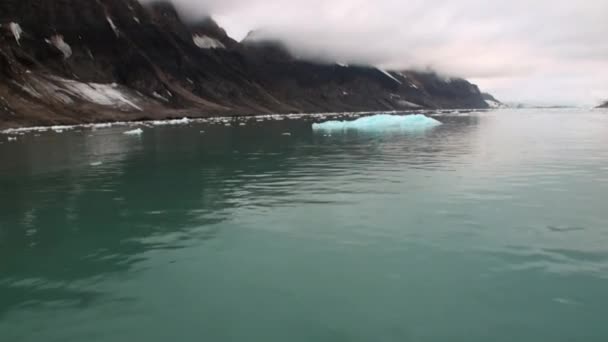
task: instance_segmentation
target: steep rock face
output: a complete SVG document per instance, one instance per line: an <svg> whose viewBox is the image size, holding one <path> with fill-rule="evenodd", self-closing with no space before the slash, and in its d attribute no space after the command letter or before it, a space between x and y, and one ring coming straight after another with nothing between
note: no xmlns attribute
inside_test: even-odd
<svg viewBox="0 0 608 342"><path fill-rule="evenodd" d="M0 6L0 127L14 126L177 117L181 116L224 115L286 112L394 110L418 107L439 108L488 108L478 87L462 79L445 79L431 73L383 71L372 67L319 64L299 60L291 56L280 44L273 42L249 42L242 44L232 40L211 18L195 22L184 22L173 7L165 2L157 2L144 7L137 0L3 0Z"/></svg>
<svg viewBox="0 0 608 342"><path fill-rule="evenodd" d="M604 103L597 108L608 108L608 101Z"/></svg>

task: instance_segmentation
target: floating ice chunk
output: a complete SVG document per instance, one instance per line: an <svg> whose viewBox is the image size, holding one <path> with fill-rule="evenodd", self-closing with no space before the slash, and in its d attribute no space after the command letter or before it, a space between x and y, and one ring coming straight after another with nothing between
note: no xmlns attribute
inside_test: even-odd
<svg viewBox="0 0 608 342"><path fill-rule="evenodd" d="M281 134L284 136L291 136L292 134L288 132L284 133Z"/></svg>
<svg viewBox="0 0 608 342"><path fill-rule="evenodd" d="M96 161L98 162L94 162L90 163L90 166L95 167L100 166L104 163L100 161Z"/></svg>
<svg viewBox="0 0 608 342"><path fill-rule="evenodd" d="M15 137L9 137L8 136L7 141L12 142L10 141L15 141L18 139Z"/></svg>
<svg viewBox="0 0 608 342"><path fill-rule="evenodd" d="M192 120L186 117L185 117L181 119L163 120L157 120L149 122L153 125L157 126L176 125L180 125L189 124Z"/></svg>
<svg viewBox="0 0 608 342"><path fill-rule="evenodd" d="M441 122L421 114L401 116L384 114L360 118L353 121L329 121L321 123L317 123L313 124L313 130L330 131L341 131L349 130L372 131L399 130L419 130L426 129L441 125Z"/></svg>
<svg viewBox="0 0 608 342"><path fill-rule="evenodd" d="M124 132L123 134L128 135L139 136L143 134L143 130L141 128L137 128L139 129L136 129Z"/></svg>
<svg viewBox="0 0 608 342"><path fill-rule="evenodd" d="M225 49L225 45L218 40L204 35L194 35L193 37L193 41L196 46L202 49Z"/></svg>

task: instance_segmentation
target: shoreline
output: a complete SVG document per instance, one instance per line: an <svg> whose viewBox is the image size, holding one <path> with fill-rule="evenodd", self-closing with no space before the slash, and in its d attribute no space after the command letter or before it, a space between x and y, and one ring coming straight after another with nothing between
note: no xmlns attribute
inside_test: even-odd
<svg viewBox="0 0 608 342"><path fill-rule="evenodd" d="M482 112L489 111L485 109L419 109L417 110L389 111L335 112L313 113L260 114L248 115L220 115L201 117L185 116L179 119L172 118L153 120L111 121L95 123L86 123L70 125L45 125L16 127L0 129L0 134L7 135L20 135L33 132L43 132L54 131L59 133L70 130L81 128L93 128L91 129L118 127L145 126L169 126L196 123L228 124L234 121L264 120L303 119L301 118L321 119L341 117L352 118L377 114L423 114L427 115L435 113L438 114L461 113Z"/></svg>

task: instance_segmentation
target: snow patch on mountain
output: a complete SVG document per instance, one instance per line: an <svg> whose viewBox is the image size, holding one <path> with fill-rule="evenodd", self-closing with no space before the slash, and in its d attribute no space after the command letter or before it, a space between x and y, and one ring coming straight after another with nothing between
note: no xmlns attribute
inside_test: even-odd
<svg viewBox="0 0 608 342"><path fill-rule="evenodd" d="M399 84L403 84L402 82L392 75L388 71L378 68L376 69L385 75Z"/></svg>
<svg viewBox="0 0 608 342"><path fill-rule="evenodd" d="M193 41L196 46L202 49L225 49L225 45L218 40L207 36L205 35L194 35L193 37Z"/></svg>
<svg viewBox="0 0 608 342"><path fill-rule="evenodd" d="M9 24L9 29L12 33L17 43L20 45L21 36L23 32L22 28L21 27L18 23L12 22L10 23Z"/></svg>
<svg viewBox="0 0 608 342"><path fill-rule="evenodd" d="M114 32L117 37L121 36L120 35L120 31L119 30L113 21L108 15L106 18L106 19L108 23Z"/></svg>
<svg viewBox="0 0 608 342"><path fill-rule="evenodd" d="M73 52L72 51L71 47L64 41L64 37L61 35L53 35L49 40L45 40L48 41L46 42L52 45L60 51L61 51L64 56L64 59L67 59L71 57Z"/></svg>
<svg viewBox="0 0 608 342"><path fill-rule="evenodd" d="M496 101L485 99L487 100L483 100L487 103L490 108L503 108L504 106L505 105L501 103Z"/></svg>

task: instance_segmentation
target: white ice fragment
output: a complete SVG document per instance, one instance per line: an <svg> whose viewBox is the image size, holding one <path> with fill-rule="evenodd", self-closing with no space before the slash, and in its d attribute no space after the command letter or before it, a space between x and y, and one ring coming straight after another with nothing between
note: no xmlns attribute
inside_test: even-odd
<svg viewBox="0 0 608 342"><path fill-rule="evenodd" d="M21 36L23 32L21 27L18 23L12 22L10 23L9 24L9 28L13 35L17 43L20 45L20 42Z"/></svg>
<svg viewBox="0 0 608 342"><path fill-rule="evenodd" d="M418 130L430 128L441 125L441 122L421 114L401 116L384 114L360 118L353 121L329 121L321 123L317 123L313 124L313 130L328 131L344 131L349 130L372 131L401 130Z"/></svg>
<svg viewBox="0 0 608 342"><path fill-rule="evenodd" d="M64 37L61 35L54 35L46 42L49 42L56 48L63 53L64 57L64 59L69 59L72 55L72 50L70 46L64 41Z"/></svg>
<svg viewBox="0 0 608 342"><path fill-rule="evenodd" d="M15 137L9 137L8 136L7 141L12 142L10 141L15 141L18 139Z"/></svg>
<svg viewBox="0 0 608 342"><path fill-rule="evenodd" d="M194 35L193 37L193 41L196 46L202 49L225 49L225 45L218 40L204 35Z"/></svg>
<svg viewBox="0 0 608 342"><path fill-rule="evenodd" d="M349 65L345 63L344 63L339 62L335 64L339 66L341 67L345 67L343 68L349 67Z"/></svg>
<svg viewBox="0 0 608 342"><path fill-rule="evenodd" d="M281 134L284 136L291 136L291 133L287 132Z"/></svg>
<svg viewBox="0 0 608 342"><path fill-rule="evenodd" d="M185 117L181 119L165 120L159 120L149 122L153 125L158 126L173 125L188 124L192 121L191 120Z"/></svg>
<svg viewBox="0 0 608 342"><path fill-rule="evenodd" d="M139 136L143 134L143 130L141 128L137 128L139 129L136 129L124 132L123 134L127 135L138 136Z"/></svg>
<svg viewBox="0 0 608 342"><path fill-rule="evenodd" d="M94 162L90 163L90 166L95 167L100 166L104 163L100 161L96 161L98 162Z"/></svg>
<svg viewBox="0 0 608 342"><path fill-rule="evenodd" d="M141 23L140 19L137 17L133 17L133 20L139 24Z"/></svg>
<svg viewBox="0 0 608 342"><path fill-rule="evenodd" d="M54 125L56 126L51 126L47 128L57 133L62 133L65 131L72 130L76 128L78 126L60 125Z"/></svg>
<svg viewBox="0 0 608 342"><path fill-rule="evenodd" d="M106 18L106 19L112 29L117 37L121 36L120 35L120 31L119 30L113 21L108 15Z"/></svg>

